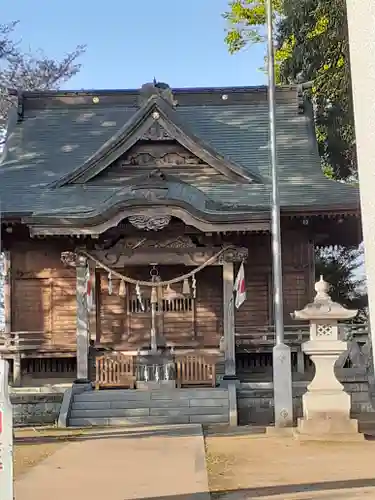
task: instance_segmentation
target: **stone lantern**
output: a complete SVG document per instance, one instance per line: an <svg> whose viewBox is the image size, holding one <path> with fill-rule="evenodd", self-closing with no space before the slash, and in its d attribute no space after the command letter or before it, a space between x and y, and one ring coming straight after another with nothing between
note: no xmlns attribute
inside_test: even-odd
<svg viewBox="0 0 375 500"><path fill-rule="evenodd" d="M351 440L364 438L358 432L358 421L350 418L351 398L335 375L335 364L341 354L347 350L347 343L340 338L339 321L349 320L356 316L358 310L349 310L332 300L329 295L329 284L325 282L322 276L315 286L316 296L313 302L308 304L301 311L295 311L293 315L294 319L310 321L310 340L301 345L303 352L309 356L315 365L315 376L307 388L307 392L303 395L303 418L299 419L297 432L299 436L311 439L330 439L334 438Z"/></svg>

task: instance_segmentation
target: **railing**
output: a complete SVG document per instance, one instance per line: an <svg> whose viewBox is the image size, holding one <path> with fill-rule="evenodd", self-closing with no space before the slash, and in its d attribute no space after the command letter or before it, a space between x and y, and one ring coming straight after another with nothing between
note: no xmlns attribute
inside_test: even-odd
<svg viewBox="0 0 375 500"><path fill-rule="evenodd" d="M11 352L41 350L76 350L76 344L67 342L61 345L52 342L53 334L48 336L50 337L45 339L45 332L41 331L19 331L7 333L0 332L0 352Z"/></svg>
<svg viewBox="0 0 375 500"><path fill-rule="evenodd" d="M135 388L135 383L136 379L134 369L133 357L124 355L120 353L112 353L100 356L96 358L96 376L95 383L96 389L100 389L102 387L120 387Z"/></svg>
<svg viewBox="0 0 375 500"><path fill-rule="evenodd" d="M270 349L275 343L275 329L273 324L268 326L248 327L246 334L240 333L235 333L235 340L237 349L244 352L259 352ZM295 325L285 325L284 328L285 343L290 346L293 350L298 350L301 344L309 339L310 332L308 324L304 325ZM363 343L367 341L369 330L368 324L341 324L340 329L342 333L342 338L350 340L354 339L358 342Z"/></svg>
<svg viewBox="0 0 375 500"><path fill-rule="evenodd" d="M45 339L45 332L41 331L18 331L9 333L0 332L0 351L14 351L41 350L59 349L64 350L75 350L76 346L75 342L68 342L61 345L52 342L53 334ZM253 352L274 345L275 339L274 325L266 326L254 326L246 328L246 333L235 333L235 340L237 348L244 349L248 348ZM297 347L309 338L309 325L293 325L284 325L285 342L292 347ZM339 325L343 332L343 337L349 340L355 339L357 342L366 343L369 331L369 327L367 323L362 324L345 324Z"/></svg>
<svg viewBox="0 0 375 500"><path fill-rule="evenodd" d="M275 343L275 337L274 326L267 326L263 327L250 327L246 335L242 334L236 334L236 349L237 353L236 360L237 372L245 378L256 373L272 372L272 348ZM352 368L368 369L370 352L369 324L362 324L345 323L339 325L342 340L348 341L348 349L339 359L336 366L343 369ZM312 369L312 364L311 359L302 352L301 344L309 339L309 324L304 325L287 325L284 327L285 335L285 342L290 346L291 350L292 371L300 374L304 374L306 370Z"/></svg>
<svg viewBox="0 0 375 500"><path fill-rule="evenodd" d="M195 355L194 354L177 357L176 362L177 384L178 387L186 386L207 385L214 387L216 386L216 360L203 355Z"/></svg>
<svg viewBox="0 0 375 500"><path fill-rule="evenodd" d="M241 334L236 333L235 336L236 347L245 351L249 349L253 352L260 351L268 347L272 347L275 343L275 332L273 324L268 326L249 327L246 334L241 333ZM284 328L285 342L292 347L292 346L301 344L309 338L309 325L286 325Z"/></svg>
<svg viewBox="0 0 375 500"><path fill-rule="evenodd" d="M137 380L139 382L155 382L176 381L178 387L187 386L216 386L216 361L213 357L197 354L192 354L177 356L176 359L157 364L153 363L137 363L134 357L125 355L121 353L111 353L98 356L95 363L96 367L95 385L97 389L108 387L123 387L134 388Z"/></svg>

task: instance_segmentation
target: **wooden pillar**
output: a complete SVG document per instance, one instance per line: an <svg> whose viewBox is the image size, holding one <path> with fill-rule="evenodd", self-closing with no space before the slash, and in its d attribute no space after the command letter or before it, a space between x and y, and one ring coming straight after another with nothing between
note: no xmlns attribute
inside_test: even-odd
<svg viewBox="0 0 375 500"><path fill-rule="evenodd" d="M87 262L84 257L78 256L76 262L76 288L77 310L76 326L77 358L77 380L88 380L89 348L89 317L87 305L86 292Z"/></svg>
<svg viewBox="0 0 375 500"><path fill-rule="evenodd" d="M236 377L235 339L234 306L233 290L234 282L234 266L233 262L229 262L223 261L223 310L224 322L223 326L224 332L224 346L225 372L224 379L235 379Z"/></svg>
<svg viewBox="0 0 375 500"><path fill-rule="evenodd" d="M92 292L93 302L91 311L89 313L89 324L88 329L89 327L90 337L91 341L96 342L97 338L97 321L98 317L97 310L98 306L97 295L97 276L95 263L91 261L88 263L90 271L90 276L92 287Z"/></svg>
<svg viewBox="0 0 375 500"><path fill-rule="evenodd" d="M4 306L4 322L5 334L8 339L11 340L12 334L12 276L11 255L10 251L4 251L4 282L3 286ZM18 350L13 357L13 386L20 386L22 382L21 367L21 356ZM17 334L14 334L13 340L16 347L19 347L19 338Z"/></svg>
<svg viewBox="0 0 375 500"><path fill-rule="evenodd" d="M21 356L19 352L13 356L13 386L16 387L20 387L22 383L21 359Z"/></svg>
<svg viewBox="0 0 375 500"><path fill-rule="evenodd" d="M4 295L4 309L5 331L6 336L11 334L12 324L11 320L12 316L11 305L11 286L12 282L11 265L11 255L9 251L5 251L4 254L4 283L3 287L4 287L3 291Z"/></svg>

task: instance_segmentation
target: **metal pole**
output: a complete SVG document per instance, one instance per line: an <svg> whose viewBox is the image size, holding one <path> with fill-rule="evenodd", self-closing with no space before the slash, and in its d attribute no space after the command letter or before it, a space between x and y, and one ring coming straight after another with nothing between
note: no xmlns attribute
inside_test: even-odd
<svg viewBox="0 0 375 500"><path fill-rule="evenodd" d="M272 199L271 203L272 219L272 248L273 270L274 304L274 316L276 340L276 345L284 343L284 335L282 277L281 242L280 213L280 208L278 178L277 152L276 137L276 102L275 81L273 33L272 18L272 0L267 0L267 26L268 58L268 81L269 103L269 116L270 150L271 173L272 185Z"/></svg>
<svg viewBox="0 0 375 500"><path fill-rule="evenodd" d="M273 374L275 421L275 427L293 426L292 382L291 365L291 352L289 347L284 344L283 294L282 271L281 246L280 209L277 154L276 115L275 61L274 56L272 0L266 0L267 27L268 67L268 85L270 152L272 191L271 207L272 225L272 243L273 285L274 317L276 344L273 350Z"/></svg>

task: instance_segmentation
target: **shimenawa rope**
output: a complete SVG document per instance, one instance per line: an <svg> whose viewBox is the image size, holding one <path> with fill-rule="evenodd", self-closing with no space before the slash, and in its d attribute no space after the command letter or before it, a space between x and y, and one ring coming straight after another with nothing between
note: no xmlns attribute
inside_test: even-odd
<svg viewBox="0 0 375 500"><path fill-rule="evenodd" d="M206 267L214 263L223 253L229 249L233 248L232 246L228 246L223 248L205 262L190 272L170 280L154 282L150 281L137 280L124 275L112 269L103 263L98 259L86 251L79 249L76 253L91 260L97 265L102 268L110 274L130 284L153 287L157 286L159 287L163 287L177 283L190 278L201 271Z"/></svg>

